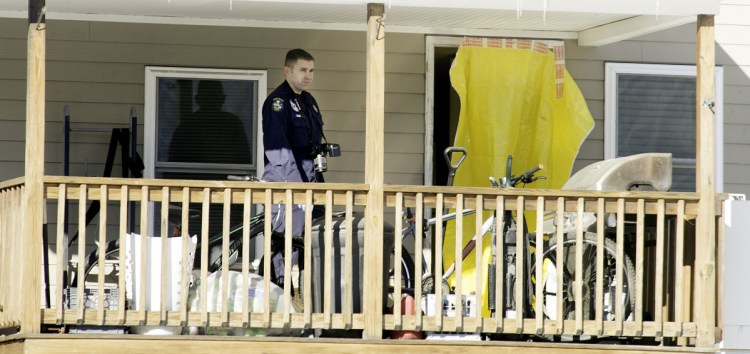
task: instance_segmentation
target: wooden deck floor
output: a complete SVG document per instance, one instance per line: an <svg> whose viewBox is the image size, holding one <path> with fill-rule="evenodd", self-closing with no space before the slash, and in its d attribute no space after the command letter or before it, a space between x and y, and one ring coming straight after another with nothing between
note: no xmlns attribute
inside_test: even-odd
<svg viewBox="0 0 750 354"><path fill-rule="evenodd" d="M408 341L404 340L383 340L377 341L353 339L261 338L214 336L164 336L120 335L40 334L36 335L0 337L0 354L102 353L113 354L149 353L170 354L219 353L393 353L469 354L476 353L556 353L563 354L586 353L630 353L634 354L687 352L696 353L714 353L717 349L702 349L678 347L601 344L548 343L540 342L431 340Z"/></svg>

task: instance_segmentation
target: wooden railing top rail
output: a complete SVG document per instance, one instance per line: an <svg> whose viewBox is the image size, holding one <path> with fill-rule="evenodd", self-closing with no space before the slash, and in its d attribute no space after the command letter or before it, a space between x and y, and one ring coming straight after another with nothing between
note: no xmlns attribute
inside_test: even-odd
<svg viewBox="0 0 750 354"><path fill-rule="evenodd" d="M0 181L0 190L14 187L19 186L25 184L25 177L18 177L16 178L4 181Z"/></svg>
<svg viewBox="0 0 750 354"><path fill-rule="evenodd" d="M386 194L399 192L410 193L425 193L432 194L441 193L462 194L503 195L545 197L585 197L590 196L590 198L623 198L653 200L663 199L667 201L674 200L698 201L700 197L698 193L682 192L627 191L601 191L579 190L546 189L524 188L517 188L509 189L486 187L477 187L455 186L451 187L439 186L392 185L387 185L383 188Z"/></svg>
<svg viewBox="0 0 750 354"><path fill-rule="evenodd" d="M297 190L302 190L325 191L329 190L338 191L361 191L365 192L370 188L365 184L343 183L327 183L323 184L295 182L256 182L212 180L194 180L160 179L126 178L62 176L44 176L44 183L67 184L81 184L94 185L127 186L172 187L181 188L185 187L194 188L246 188L250 187L254 188L284 190L290 189Z"/></svg>

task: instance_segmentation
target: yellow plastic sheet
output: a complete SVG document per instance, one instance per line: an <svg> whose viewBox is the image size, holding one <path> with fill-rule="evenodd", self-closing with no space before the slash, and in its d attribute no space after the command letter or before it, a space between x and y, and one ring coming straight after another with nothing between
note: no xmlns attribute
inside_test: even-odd
<svg viewBox="0 0 750 354"><path fill-rule="evenodd" d="M547 176L526 187L556 189L561 187L570 176L573 163L581 144L593 127L593 120L582 94L569 74L557 62L558 78L556 83L554 52L520 49L475 47L461 46L450 71L451 82L460 97L461 105L459 121L454 145L467 148L468 156L457 172L454 181L455 186L490 186L489 177L501 178L505 175L507 155L513 155L512 175L517 175L540 163L545 166L539 175ZM475 255L474 250L462 263L462 293L467 294L476 290ZM446 269L454 262L456 248L455 223L447 224L444 241L444 264ZM484 316L489 316L487 305L487 265L491 259L489 234L483 241L482 307ZM471 215L463 218L463 245L474 236L475 217ZM532 230L535 223L527 218L528 225ZM448 282L454 286L455 274ZM492 214L485 212L485 218ZM563 90L559 91L561 81Z"/></svg>

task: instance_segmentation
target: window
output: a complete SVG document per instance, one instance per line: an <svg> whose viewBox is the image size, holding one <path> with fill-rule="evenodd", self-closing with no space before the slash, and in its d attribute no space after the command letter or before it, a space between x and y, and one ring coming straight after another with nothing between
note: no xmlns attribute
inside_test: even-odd
<svg viewBox="0 0 750 354"><path fill-rule="evenodd" d="M607 63L605 69L605 159L647 152L667 152L672 154L673 174L672 191L695 191L696 159L696 114L695 110L696 94L696 66L675 65ZM722 105L722 68L717 68L715 73L716 81L715 105L716 119L716 182L717 192L722 190L722 129L721 109Z"/></svg>
<svg viewBox="0 0 750 354"><path fill-rule="evenodd" d="M256 175L259 171L259 153L258 124L261 106L266 93L266 72L254 70L232 70L147 67L145 109L146 118L144 159L146 164L146 177L158 178L205 179L226 179L227 174Z"/></svg>
<svg viewBox="0 0 750 354"><path fill-rule="evenodd" d="M266 95L266 72L255 70L231 70L155 67L146 67L145 93L144 176L150 178L226 180L227 175L259 175L262 171L262 141L258 132L262 103ZM213 235L221 232L223 207L214 203L209 212L209 233ZM242 206L234 206L231 211L230 218L232 225L241 222ZM200 218L192 218L188 229L190 234L196 234L200 227ZM153 205L151 221L159 219L160 205ZM190 206L191 209L200 210L200 206ZM155 230L156 225L149 225L150 230Z"/></svg>

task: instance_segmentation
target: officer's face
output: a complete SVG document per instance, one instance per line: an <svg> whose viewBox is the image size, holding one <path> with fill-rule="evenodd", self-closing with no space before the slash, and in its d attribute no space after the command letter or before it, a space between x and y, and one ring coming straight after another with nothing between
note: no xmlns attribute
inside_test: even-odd
<svg viewBox="0 0 750 354"><path fill-rule="evenodd" d="M312 84L314 68L314 62L312 61L302 59L298 59L292 67L285 66L284 71L285 79L296 93L300 93L308 88L308 86Z"/></svg>

